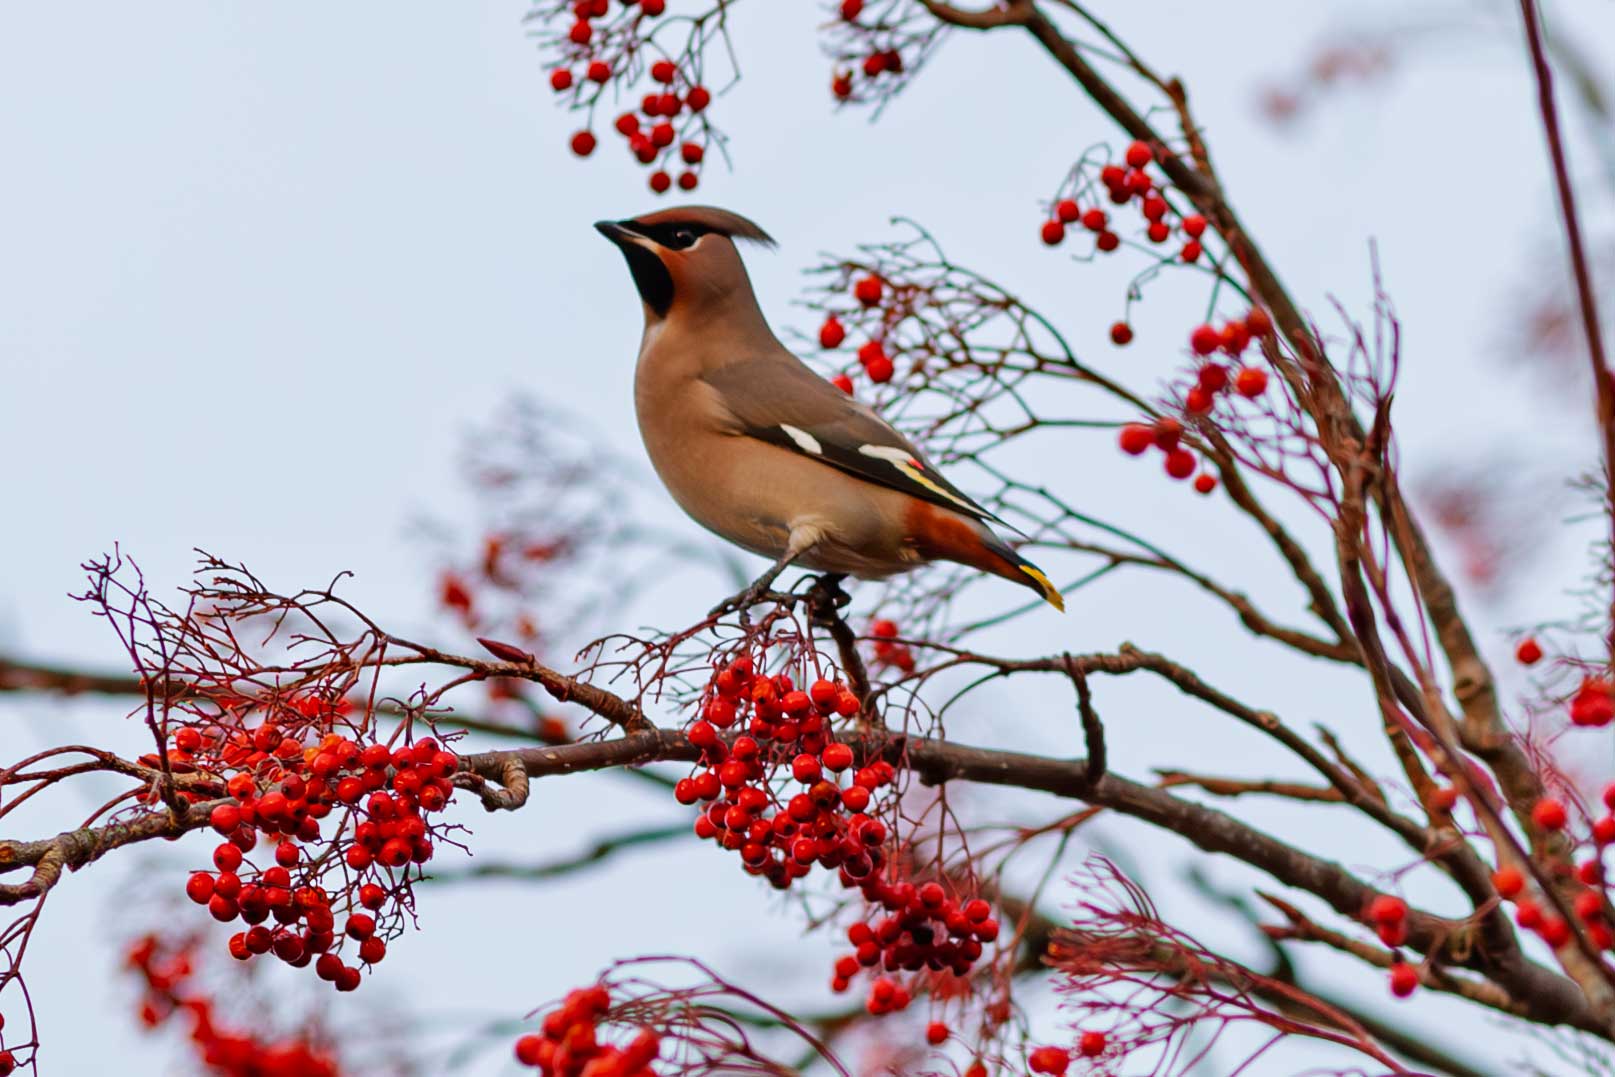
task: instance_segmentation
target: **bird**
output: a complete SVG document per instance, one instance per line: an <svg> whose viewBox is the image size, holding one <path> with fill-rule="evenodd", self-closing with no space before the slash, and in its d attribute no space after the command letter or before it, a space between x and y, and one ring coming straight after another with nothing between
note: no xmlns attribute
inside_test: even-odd
<svg viewBox="0 0 1615 1077"><path fill-rule="evenodd" d="M937 561L956 562L1025 586L1063 613L1064 598L1045 573L991 530L998 518L946 480L913 443L867 405L853 398L811 369L774 335L755 294L737 243L777 246L766 231L737 213L707 205L663 209L636 217L595 222L594 228L622 251L643 307L644 327L634 377L635 414L652 467L676 503L699 524L734 545L773 560L773 565L747 588L715 608L709 616L747 608L765 597L779 575L792 565L818 573L840 601L839 584L846 576L879 580Z"/></svg>

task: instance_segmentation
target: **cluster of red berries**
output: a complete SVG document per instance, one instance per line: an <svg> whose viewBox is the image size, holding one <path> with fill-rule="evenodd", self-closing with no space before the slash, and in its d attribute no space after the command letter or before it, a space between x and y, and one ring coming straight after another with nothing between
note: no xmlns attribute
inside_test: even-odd
<svg viewBox="0 0 1615 1077"><path fill-rule="evenodd" d="M1112 205L1123 206L1136 200L1145 224L1145 236L1154 244L1164 243L1172 236L1173 226L1167 221L1173 211L1147 170L1154 157L1153 150L1143 142L1133 142L1124 153L1125 166L1114 163L1101 167L1099 178ZM1040 226L1040 238L1045 245L1057 246L1066 239L1068 226L1078 225L1094 235L1095 249L1107 254L1120 248L1121 238L1112 226L1109 212L1097 205L1083 208L1074 189L1070 194L1056 199L1050 209L1050 214ZM1178 220L1177 228L1186 240L1179 253L1184 262L1196 262L1202 254L1201 238L1208 224L1203 216L1192 214ZM1082 183L1081 176L1072 178L1075 184Z"/></svg>
<svg viewBox="0 0 1615 1077"><path fill-rule="evenodd" d="M1069 1049L1046 1044L1028 1052L1027 1064L1031 1072L1056 1077L1063 1077L1072 1062L1072 1053ZM1104 1033L1096 1031L1087 1031L1082 1033L1078 1040L1077 1053L1086 1058L1098 1057L1104 1053L1108 1044L1108 1039Z"/></svg>
<svg viewBox="0 0 1615 1077"><path fill-rule="evenodd" d="M1236 359L1253 340L1271 332L1272 324L1266 313L1258 308L1249 312L1244 319L1227 322L1220 330L1206 323L1193 329L1189 338L1190 349L1201 362L1196 371L1194 384L1184 393L1183 412L1190 419L1203 419L1212 413L1219 395L1232 392L1251 400L1263 394L1269 379L1262 369L1247 365L1231 371L1228 367L1208 359L1219 351ZM1124 426L1119 435L1119 446L1127 455L1140 456L1154 446L1165 454L1164 469L1172 479L1183 480L1195 474L1198 462L1193 453L1181 445L1183 423L1168 416L1149 424L1134 423ZM1216 476L1202 471L1194 480L1194 490L1207 495L1217 487ZM1111 338L1121 345L1132 339L1132 329L1123 321L1112 326Z"/></svg>
<svg viewBox="0 0 1615 1077"><path fill-rule="evenodd" d="M145 991L139 1012L142 1023L149 1028L156 1028L178 1013L187 1014L191 1021L190 1040L207 1072L222 1077L340 1077L339 1065L331 1054L301 1034L271 1039L221 1025L212 998L188 986L195 973L189 945L167 948L154 936L146 936L132 946L126 957L128 966L143 978Z"/></svg>
<svg viewBox="0 0 1615 1077"><path fill-rule="evenodd" d="M613 124L614 130L625 139L628 152L643 166L659 165L649 176L649 187L657 194L665 193L676 183L668 168L676 161L683 167L675 180L680 190L693 191L699 184L698 168L707 154L704 126L676 123L679 117L697 117L712 101L711 91L687 77L673 60L663 59L651 63L647 71L655 86L641 98L640 109L619 114ZM590 48L598 37L591 20L607 16L610 0L577 0L572 9L577 18L567 35L581 66L576 74L571 66L558 67L551 71L550 86L558 93L570 92L582 82L602 85L618 74L610 60ZM658 16L665 10L665 0L627 0L625 19L636 20ZM577 156L586 157L595 151L599 141L592 130L582 129L570 136L570 147Z"/></svg>
<svg viewBox="0 0 1615 1077"><path fill-rule="evenodd" d="M900 630L894 621L884 619L873 621L870 627L870 634L875 640L873 647L875 660L884 665L897 669L906 674L913 672L916 666L912 650L905 644L895 642Z"/></svg>
<svg viewBox="0 0 1615 1077"><path fill-rule="evenodd" d="M787 676L758 673L753 658L744 654L715 671L699 716L685 733L702 754L695 772L675 785L675 798L683 805L706 805L694 824L697 836L738 852L747 871L784 890L818 866L835 871L843 888L860 890L870 906L881 905L889 914L874 924L858 923L848 931L856 952L836 962L834 987L844 992L859 969L881 967L887 972L949 969L962 976L982 954L982 944L996 938L999 928L986 901L950 898L938 881L917 886L895 878L886 855L887 826L869 813L875 794L894 785L896 768L881 758L860 762L852 745L836 740L830 721L857 715L861 701L844 683L820 678L803 692ZM908 1004L909 992L895 981L882 976L872 983L867 1005L870 1013L898 1011ZM730 737L723 731L743 727L747 731Z"/></svg>
<svg viewBox="0 0 1615 1077"><path fill-rule="evenodd" d="M1573 877L1583 886L1571 899L1576 917L1582 922L1590 940L1601 950L1615 950L1615 937L1604 892L1605 877L1601 854L1603 849L1615 843L1615 783L1603 789L1602 800L1609 813L1593 821L1590 830L1597 854L1576 864ZM1491 881L1499 896L1515 904L1515 921L1521 928L1534 932L1550 946L1556 948L1566 945L1572 938L1572 929L1564 919L1549 912L1532 897L1524 896L1527 878L1519 868L1506 864L1492 873ZM1545 796L1533 805L1531 819L1534 826L1547 833L1561 833L1569 825L1569 813L1562 800Z"/></svg>
<svg viewBox="0 0 1615 1077"><path fill-rule="evenodd" d="M855 79L860 73L865 82L872 82L886 75L899 75L904 71L905 65L901 52L895 48L875 49L866 54L855 70L838 70L832 77L831 87L832 95L839 101L846 101L854 98L856 90ZM841 0L839 12L842 20L848 23L856 23L864 10L864 0Z"/></svg>
<svg viewBox="0 0 1615 1077"><path fill-rule="evenodd" d="M890 381L895 372L894 364L880 339L872 337L858 348L856 355L860 365L871 381L878 384ZM866 310L880 304L886 293L886 285L878 276L866 275L854 281L852 290L854 299ZM832 351L838 348L847 340L847 330L837 316L830 314L820 326L818 337L821 348ZM831 379L832 383L850 395L853 391L853 383L848 373L842 372Z"/></svg>
<svg viewBox="0 0 1615 1077"><path fill-rule="evenodd" d="M18 1064L14 1052L3 1047L3 1038L0 1038L0 1077L7 1077L14 1072ZM4 1016L0 1014L0 1036L3 1036L5 1024Z"/></svg>
<svg viewBox="0 0 1615 1077"><path fill-rule="evenodd" d="M1574 725L1588 727L1603 727L1615 719L1615 686L1606 677L1586 676L1568 704L1568 715Z"/></svg>
<svg viewBox="0 0 1615 1077"><path fill-rule="evenodd" d="M1396 948L1404 944L1407 936L1407 906L1404 900L1393 895L1381 894L1372 898L1363 916L1374 928L1381 941L1388 947ZM1393 996L1404 998L1413 993L1420 981L1416 969L1399 959L1391 964L1388 971L1388 983Z"/></svg>
<svg viewBox="0 0 1615 1077"><path fill-rule="evenodd" d="M1176 480L1186 479L1195 473L1199 463L1195 454L1181 444L1183 424L1173 417L1163 417L1150 424L1127 424L1120 430L1119 445L1123 452L1135 456L1141 455L1153 447L1164 452L1164 467L1168 476ZM1208 472L1203 472L1195 477L1194 488L1199 493L1208 494L1215 490L1217 478Z"/></svg>
<svg viewBox="0 0 1615 1077"><path fill-rule="evenodd" d="M515 1058L523 1065L539 1069L548 1077L655 1077L653 1066L660 1049L660 1037L653 1029L644 1026L625 1046L619 1047L600 1041L600 1028L611 1007L610 995L605 986L597 986L570 991L561 1007L544 1016L539 1033L521 1036L514 1045Z"/></svg>
<svg viewBox="0 0 1615 1077"><path fill-rule="evenodd" d="M268 719L251 730L181 728L173 734L175 766L207 766L209 760L237 770L224 785L232 801L213 806L208 823L226 840L213 850L214 871L196 871L186 881L186 895L223 924L239 919L248 927L229 939L230 954L242 961L270 952L294 967L313 965L317 975L345 992L360 984L360 969L343 961L341 936L353 941L360 964L380 963L387 951L375 917L400 921L396 908L407 894L409 867L430 861L434 851L429 815L442 811L451 799L458 758L429 737L394 749L383 743L364 744L331 731L306 748L295 729ZM342 890L334 895L320 880L345 864ZM322 836L322 821L335 812L341 813L334 835ZM264 838L269 854L259 865L248 858ZM346 913L340 937L335 922L339 910Z"/></svg>
<svg viewBox="0 0 1615 1077"><path fill-rule="evenodd" d="M982 954L984 945L998 939L1000 927L988 902L979 898L963 899L950 896L941 882L933 880L917 886L909 880L892 881L874 874L859 884L867 901L887 913L871 922L860 921L847 928L847 939L855 951L836 960L831 990L844 993L860 970L879 968L886 972L949 971L958 976L965 976ZM865 1001L867 1011L874 1016L905 1008L910 994L889 978L876 978Z"/></svg>

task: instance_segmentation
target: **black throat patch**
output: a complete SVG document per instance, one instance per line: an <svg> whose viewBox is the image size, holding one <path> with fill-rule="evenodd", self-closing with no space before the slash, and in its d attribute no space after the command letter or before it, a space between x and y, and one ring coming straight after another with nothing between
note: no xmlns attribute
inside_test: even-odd
<svg viewBox="0 0 1615 1077"><path fill-rule="evenodd" d="M638 292L645 303L659 317L666 316L673 300L674 287L671 275L656 253L636 243L626 243L621 246Z"/></svg>

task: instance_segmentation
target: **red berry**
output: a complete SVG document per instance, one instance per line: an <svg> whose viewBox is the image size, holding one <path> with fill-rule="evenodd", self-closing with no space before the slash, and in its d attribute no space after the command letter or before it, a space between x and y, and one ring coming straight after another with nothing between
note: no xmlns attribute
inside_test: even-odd
<svg viewBox="0 0 1615 1077"><path fill-rule="evenodd" d="M1195 240L1190 240L1182 247L1181 253L1182 260L1187 263L1192 263L1197 261L1201 255L1202 251L1201 244Z"/></svg>
<svg viewBox="0 0 1615 1077"><path fill-rule="evenodd" d="M844 373L840 373L830 379L832 385L839 389L849 396L853 395L854 391L854 386L849 376Z"/></svg>
<svg viewBox="0 0 1615 1077"><path fill-rule="evenodd" d="M1407 912L1406 903L1400 898L1390 895L1381 894L1376 896L1369 905L1368 914L1369 919L1377 923L1400 923L1405 920Z"/></svg>
<svg viewBox="0 0 1615 1077"><path fill-rule="evenodd" d="M1155 436L1150 427L1139 424L1128 424L1121 429L1119 437L1120 448L1127 454L1136 456L1145 452L1154 442Z"/></svg>
<svg viewBox="0 0 1615 1077"><path fill-rule="evenodd" d="M374 919L366 913L356 913L350 916L345 926L345 932L348 936L357 940L363 940L372 936L375 932L376 925Z"/></svg>
<svg viewBox="0 0 1615 1077"><path fill-rule="evenodd" d="M853 762L853 752L851 747L840 742L827 745L821 754L821 759L825 768L835 772L846 770Z"/></svg>
<svg viewBox="0 0 1615 1077"><path fill-rule="evenodd" d="M711 94L705 87L697 85L691 88L686 96L686 104L692 112L701 112L710 104Z"/></svg>
<svg viewBox="0 0 1615 1077"><path fill-rule="evenodd" d="M1135 169L1141 169L1148 165L1153 159L1153 153L1149 146L1140 141L1135 141L1126 149L1125 158L1128 165Z"/></svg>
<svg viewBox="0 0 1615 1077"><path fill-rule="evenodd" d="M212 897L214 892L214 881L212 876L205 872L195 872L189 877L186 887L187 896L194 902L198 904L208 904Z"/></svg>
<svg viewBox="0 0 1615 1077"><path fill-rule="evenodd" d="M671 123L662 122L652 127L650 134L650 141L655 148L662 148L671 145L677 135Z"/></svg>
<svg viewBox="0 0 1615 1077"><path fill-rule="evenodd" d="M1187 478L1193 473L1197 465L1196 459L1192 453L1187 450L1179 448L1168 452L1165 462L1165 470L1171 478L1179 480Z"/></svg>
<svg viewBox="0 0 1615 1077"><path fill-rule="evenodd" d="M687 142L682 144L680 151L682 159L689 164L697 164L701 162L704 156L704 147L698 143Z"/></svg>
<svg viewBox="0 0 1615 1077"><path fill-rule="evenodd" d="M1592 832L1595 841L1601 845L1615 844L1615 816L1602 816L1593 823Z"/></svg>
<svg viewBox="0 0 1615 1077"><path fill-rule="evenodd" d="M1536 826L1546 831L1558 831L1568 823L1568 813L1563 803L1553 797L1545 797L1537 802L1532 809L1532 819Z"/></svg>
<svg viewBox="0 0 1615 1077"><path fill-rule="evenodd" d="M228 843L221 843L214 851L213 860L216 867L222 872L233 872L241 865L243 857L242 850L234 844Z"/></svg>
<svg viewBox="0 0 1615 1077"><path fill-rule="evenodd" d="M1193 487L1196 492L1204 495L1212 493L1217 485L1217 478L1209 473L1201 473L1195 477Z"/></svg>
<svg viewBox="0 0 1615 1077"><path fill-rule="evenodd" d="M1571 722L1579 726L1603 726L1615 719L1615 690L1609 681L1599 677L1586 677L1570 702L1568 711Z"/></svg>
<svg viewBox="0 0 1615 1077"><path fill-rule="evenodd" d="M1222 339L1220 333L1212 326L1208 324L1202 324L1192 330L1189 340L1192 351L1197 355L1206 356L1215 352L1221 345Z"/></svg>
<svg viewBox="0 0 1615 1077"><path fill-rule="evenodd" d="M1120 237L1114 232L1106 231L1099 234L1096 240L1096 247L1098 251L1108 253L1117 250L1120 244Z"/></svg>
<svg viewBox="0 0 1615 1077"><path fill-rule="evenodd" d="M857 19L863 10L863 0L842 0L840 7L840 13L842 18L847 21L853 21Z"/></svg>
<svg viewBox="0 0 1615 1077"><path fill-rule="evenodd" d="M573 153L580 157L587 157L593 152L597 144L596 138L592 132L586 130L575 133L571 138L570 145Z"/></svg>
<svg viewBox="0 0 1615 1077"><path fill-rule="evenodd" d="M1055 204L1054 213L1058 220L1064 223L1073 223L1079 220L1081 216L1081 211L1076 201L1069 199L1062 199Z"/></svg>
<svg viewBox="0 0 1615 1077"><path fill-rule="evenodd" d="M1197 239L1204 233L1207 223L1203 216L1196 214L1187 216L1183 220L1181 226L1184 233L1191 238Z"/></svg>
<svg viewBox="0 0 1615 1077"><path fill-rule="evenodd" d="M1158 195L1152 195L1144 199L1141 208L1142 215L1148 220L1152 222L1160 221L1165 215L1168 209L1166 201Z"/></svg>
<svg viewBox="0 0 1615 1077"><path fill-rule="evenodd" d="M866 367L872 362L886 357L883 345L877 340L870 340L861 346L856 354L860 363Z"/></svg>
<svg viewBox="0 0 1615 1077"><path fill-rule="evenodd" d="M658 60L650 66L650 75L653 80L661 83L668 84L673 82L677 73L676 65L668 60Z"/></svg>
<svg viewBox="0 0 1615 1077"><path fill-rule="evenodd" d="M1528 637L1519 642L1516 648L1515 655L1518 662L1523 665L1530 666L1540 660L1543 654L1541 647L1534 638Z"/></svg>
<svg viewBox="0 0 1615 1077"><path fill-rule="evenodd" d="M233 804L220 804L211 811L209 818L210 824L214 830L223 835L229 835L241 827L242 815L240 808Z"/></svg>
<svg viewBox="0 0 1615 1077"><path fill-rule="evenodd" d="M873 307L880 302L883 294L884 286L881 280L874 276L866 276L858 280L854 287L854 295L858 302L866 307Z"/></svg>
<svg viewBox="0 0 1615 1077"><path fill-rule="evenodd" d="M947 1025L940 1021L932 1021L926 1027L926 1040L928 1044L935 1046L946 1042L950 1033Z"/></svg>
<svg viewBox="0 0 1615 1077"><path fill-rule="evenodd" d="M1206 415L1210 413L1214 404L1214 396L1202 386L1196 385L1188 390L1185 396L1184 410L1191 415Z"/></svg>
<svg viewBox="0 0 1615 1077"><path fill-rule="evenodd" d="M1097 233L1105 231L1108 221L1108 216L1106 212L1097 208L1091 208L1082 214L1081 220L1084 227L1090 231Z"/></svg>
<svg viewBox="0 0 1615 1077"><path fill-rule="evenodd" d="M1032 1072L1056 1077L1060 1077L1069 1069L1070 1059L1069 1051L1050 1045L1036 1048L1028 1054L1028 1065Z"/></svg>
<svg viewBox="0 0 1615 1077"><path fill-rule="evenodd" d="M1040 234L1043 243L1049 246L1055 246L1062 242L1065 237L1065 226L1059 219L1052 219L1044 222L1041 227Z"/></svg>
<svg viewBox="0 0 1615 1077"><path fill-rule="evenodd" d="M1603 914L1603 900L1598 892L1590 889L1578 892L1573 901L1573 907L1578 918L1585 922L1591 923L1601 919Z"/></svg>
<svg viewBox="0 0 1615 1077"><path fill-rule="evenodd" d="M822 776L822 767L820 761L817 757L805 753L795 757L792 762L792 771L794 779L804 784L811 784L819 781Z"/></svg>
<svg viewBox="0 0 1615 1077"><path fill-rule="evenodd" d="M573 24L569 31L568 37L574 44L583 45L588 43L592 36L592 29L588 21L580 20Z"/></svg>
<svg viewBox="0 0 1615 1077"><path fill-rule="evenodd" d="M1248 333L1253 337L1263 337L1272 331L1272 323L1267 313L1260 308L1253 308L1247 315L1245 319L1245 326Z"/></svg>
<svg viewBox="0 0 1615 1077"><path fill-rule="evenodd" d="M1079 1042L1079 1052L1086 1057L1097 1057L1103 1053L1107 1045L1107 1038L1104 1033L1096 1031L1087 1031L1082 1033Z"/></svg>
<svg viewBox="0 0 1615 1077"><path fill-rule="evenodd" d="M1152 429L1152 436L1157 447L1169 451L1176 447L1181 437L1183 426L1176 418L1164 417L1156 421Z"/></svg>
<svg viewBox="0 0 1615 1077"><path fill-rule="evenodd" d="M554 91L562 92L570 88L573 84L574 79L571 70L564 68L557 68L550 74L550 83Z"/></svg>
<svg viewBox="0 0 1615 1077"><path fill-rule="evenodd" d="M821 348L834 349L838 347L844 342L846 335L846 330L835 316L831 315L826 318L819 331L819 340Z"/></svg>
<svg viewBox="0 0 1615 1077"><path fill-rule="evenodd" d="M880 639L895 639L899 634L899 629L895 622L888 619L881 619L872 623L870 630L871 635Z"/></svg>
<svg viewBox="0 0 1615 1077"><path fill-rule="evenodd" d="M1129 324L1123 321L1118 321L1111 326L1110 333L1110 338L1115 345L1124 346L1131 342L1134 334Z"/></svg>
<svg viewBox="0 0 1615 1077"><path fill-rule="evenodd" d="M884 383L890 380L894 374L894 367L891 360L883 356L867 364L866 371L871 380L877 383Z"/></svg>
<svg viewBox="0 0 1615 1077"><path fill-rule="evenodd" d="M609 64L600 60L593 60L586 67L586 79L598 83L603 83L611 77L611 68Z"/></svg>
<svg viewBox="0 0 1615 1077"><path fill-rule="evenodd" d="M1147 229L1147 238L1154 243L1163 243L1170 237L1170 229L1164 222L1156 221L1150 223Z"/></svg>
<svg viewBox="0 0 1615 1077"><path fill-rule="evenodd" d="M1252 367L1244 367L1237 372L1234 379L1234 387L1239 394L1248 398L1254 398L1262 394L1267 387L1268 377L1265 371Z"/></svg>
<svg viewBox="0 0 1615 1077"><path fill-rule="evenodd" d="M1109 188L1116 188L1122 186L1126 180L1126 171L1118 165L1111 164L1103 167L1100 173L1101 182Z"/></svg>
<svg viewBox="0 0 1615 1077"><path fill-rule="evenodd" d="M648 182L651 190L658 194L664 193L670 188L672 181L668 173L664 171L658 170L650 175Z"/></svg>
<svg viewBox="0 0 1615 1077"><path fill-rule="evenodd" d="M1543 922L1539 930L1539 934L1545 942L1555 949L1562 947L1569 941L1572 933L1569 924L1562 918L1554 917Z"/></svg>
<svg viewBox="0 0 1615 1077"><path fill-rule="evenodd" d="M1392 994L1400 998L1405 998L1412 994L1418 986L1418 973L1413 967L1404 962L1396 962L1390 967L1389 976L1389 984Z"/></svg>
<svg viewBox="0 0 1615 1077"><path fill-rule="evenodd" d="M688 191L694 190L698 186L699 180L697 173L690 171L684 171L678 178L678 185L681 190Z"/></svg>

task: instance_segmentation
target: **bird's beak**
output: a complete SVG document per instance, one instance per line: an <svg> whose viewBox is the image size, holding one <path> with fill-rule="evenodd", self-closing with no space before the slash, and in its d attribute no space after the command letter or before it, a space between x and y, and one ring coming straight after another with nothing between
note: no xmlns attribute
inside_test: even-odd
<svg viewBox="0 0 1615 1077"><path fill-rule="evenodd" d="M602 220L595 222L594 227L600 234L620 247L633 243L637 243L638 236L622 222Z"/></svg>

